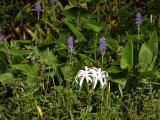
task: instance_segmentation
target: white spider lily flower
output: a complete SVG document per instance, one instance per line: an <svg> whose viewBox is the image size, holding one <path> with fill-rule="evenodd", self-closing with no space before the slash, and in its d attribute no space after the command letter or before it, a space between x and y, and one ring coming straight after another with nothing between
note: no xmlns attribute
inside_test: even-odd
<svg viewBox="0 0 160 120"><path fill-rule="evenodd" d="M77 76L76 77L76 81L78 84L78 79L80 79L80 83L79 84L81 88L83 83L83 82L86 78L87 83L92 83L92 80L93 74L91 74L88 67L85 67L85 70L81 70L79 71Z"/></svg>
<svg viewBox="0 0 160 120"><path fill-rule="evenodd" d="M94 82L94 87L92 88L95 88L97 84L98 81L100 81L101 86L103 89L104 85L106 85L107 84L106 79L106 78L108 75L108 73L104 71L101 70L101 68L96 69L98 68L94 68L95 72L96 70L97 75L97 79L96 79L92 82Z"/></svg>
<svg viewBox="0 0 160 120"><path fill-rule="evenodd" d="M95 89L98 82L99 80L100 82L100 84L102 88L107 84L106 79L106 78L108 75L109 74L105 71L102 71L101 68L97 68L93 67L94 68L89 68L86 66L85 65L85 70L80 70L77 75L75 79L78 84L79 82L80 87L82 87L83 81L86 80L87 84L92 84L93 82L93 89Z"/></svg>

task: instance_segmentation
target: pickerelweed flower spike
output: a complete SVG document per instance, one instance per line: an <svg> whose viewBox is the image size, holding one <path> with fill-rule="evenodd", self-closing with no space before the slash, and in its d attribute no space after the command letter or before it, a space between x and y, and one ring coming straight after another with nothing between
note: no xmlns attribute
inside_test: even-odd
<svg viewBox="0 0 160 120"><path fill-rule="evenodd" d="M68 49L71 49L72 51L73 47L73 38L74 37L70 36L67 41L67 45Z"/></svg>
<svg viewBox="0 0 160 120"><path fill-rule="evenodd" d="M85 65L85 70L80 70L77 75L75 79L76 83L78 83L81 88L84 81L86 81L88 85L92 84L93 82L93 89L95 89L97 85L98 81L99 81L102 88L107 84L106 79L107 76L108 78L108 73L106 71L102 71L101 68L97 68L93 67L94 68L89 68L86 66Z"/></svg>
<svg viewBox="0 0 160 120"><path fill-rule="evenodd" d="M56 0L50 0L48 1L52 4L55 4Z"/></svg>
<svg viewBox="0 0 160 120"><path fill-rule="evenodd" d="M136 19L135 20L137 28L138 26L139 28L142 22L142 17L140 12L139 11L136 15Z"/></svg>
<svg viewBox="0 0 160 120"><path fill-rule="evenodd" d="M106 51L106 41L105 37L101 37L99 41L99 48L102 55L104 55Z"/></svg>
<svg viewBox="0 0 160 120"><path fill-rule="evenodd" d="M35 9L37 12L38 13L42 11L42 7L40 3L37 1L35 7Z"/></svg>

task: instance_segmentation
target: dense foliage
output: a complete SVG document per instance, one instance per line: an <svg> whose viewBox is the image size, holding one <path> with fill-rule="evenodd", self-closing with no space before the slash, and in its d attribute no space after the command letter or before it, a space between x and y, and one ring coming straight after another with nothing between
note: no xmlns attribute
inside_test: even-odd
<svg viewBox="0 0 160 120"><path fill-rule="evenodd" d="M160 33L160 9L158 0L67 0L1 0L0 3L0 76L0 120L35 120L39 119L44 120L70 120L83 120L85 119L90 120L94 119L107 120L138 120L142 119L147 120L156 120L160 119L160 57L159 51Z"/></svg>

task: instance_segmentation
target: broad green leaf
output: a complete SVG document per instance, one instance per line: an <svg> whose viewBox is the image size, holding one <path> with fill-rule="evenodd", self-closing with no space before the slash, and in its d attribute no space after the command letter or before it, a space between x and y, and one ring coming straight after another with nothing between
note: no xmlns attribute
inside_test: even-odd
<svg viewBox="0 0 160 120"><path fill-rule="evenodd" d="M71 68L72 67L68 65L68 66L61 67L61 70L63 74L64 78L64 79L68 80L72 79L73 75L73 73Z"/></svg>
<svg viewBox="0 0 160 120"><path fill-rule="evenodd" d="M86 41L86 38L84 36L75 26L65 19L64 21L65 23L68 27L74 34L77 38L78 39L81 41Z"/></svg>
<svg viewBox="0 0 160 120"><path fill-rule="evenodd" d="M21 51L13 48L11 49L9 49L9 53L13 55L21 56L22 55L30 54L30 51L25 51L21 50Z"/></svg>
<svg viewBox="0 0 160 120"><path fill-rule="evenodd" d="M156 60L157 60L157 56L154 56L151 63L150 64L148 68L148 71L152 71L155 66Z"/></svg>
<svg viewBox="0 0 160 120"><path fill-rule="evenodd" d="M42 61L43 62L48 65L50 66L54 66L57 65L58 62L56 56L54 55L53 54L51 51L47 50L41 51L36 48L34 50L36 56L37 56L38 58L39 56Z"/></svg>
<svg viewBox="0 0 160 120"><path fill-rule="evenodd" d="M14 56L18 55L17 56L27 55L25 54L30 54L30 51L28 50L23 50L25 51L21 50L21 51L17 49L13 48L11 48L7 49L5 46L1 46L0 49L0 51L6 53L6 52L12 55L16 55Z"/></svg>
<svg viewBox="0 0 160 120"><path fill-rule="evenodd" d="M154 57L150 58L150 63L148 63L148 66L147 71L149 71L153 70L153 69L155 65L158 53L158 39L157 32L155 31L150 33L148 42L146 42L147 47L148 47L151 52L153 56Z"/></svg>
<svg viewBox="0 0 160 120"><path fill-rule="evenodd" d="M122 57L120 63L121 68L124 69L128 68L130 70L132 68L133 64L133 44L131 39L129 39L126 44L122 52Z"/></svg>
<svg viewBox="0 0 160 120"><path fill-rule="evenodd" d="M13 81L13 74L9 73L2 73L4 74L0 74L0 82L5 85L6 84L12 83Z"/></svg>
<svg viewBox="0 0 160 120"><path fill-rule="evenodd" d="M47 38L48 39L46 39L42 42L38 44L38 47L43 48L41 47L46 47L54 43L52 34L50 33Z"/></svg>
<svg viewBox="0 0 160 120"><path fill-rule="evenodd" d="M107 47L114 51L118 50L117 49L117 47L116 40L111 38L107 38Z"/></svg>
<svg viewBox="0 0 160 120"><path fill-rule="evenodd" d="M157 71L154 71L155 76L159 78L160 78L160 71L159 70L155 70Z"/></svg>
<svg viewBox="0 0 160 120"><path fill-rule="evenodd" d="M122 68L121 70L120 67L116 66L112 66L108 68L107 71L107 72L112 73L117 73L122 72Z"/></svg>
<svg viewBox="0 0 160 120"><path fill-rule="evenodd" d="M58 62L56 56L55 57L51 51L44 51L42 52L41 53L41 57L46 64L49 65L54 65L55 66Z"/></svg>
<svg viewBox="0 0 160 120"><path fill-rule="evenodd" d="M131 35L131 34L128 35L123 37L123 39L128 40L126 39L130 39L134 42L136 42L144 41L145 37L145 35L143 34L138 34L140 35L134 34ZM138 40L139 41L137 41L137 40Z"/></svg>
<svg viewBox="0 0 160 120"><path fill-rule="evenodd" d="M153 54L156 55L158 54L158 39L157 32L155 31L151 33L150 32L149 41L147 43L149 48L150 48Z"/></svg>
<svg viewBox="0 0 160 120"><path fill-rule="evenodd" d="M95 31L95 32L99 32L104 28L90 23L84 23L84 28Z"/></svg>
<svg viewBox="0 0 160 120"><path fill-rule="evenodd" d="M12 68L12 70L18 70L22 72L24 74L30 77L34 78L38 77L38 69L34 66L33 66L26 64L15 64L11 66Z"/></svg>
<svg viewBox="0 0 160 120"><path fill-rule="evenodd" d="M152 70L153 68L153 66L150 66L152 62L153 58L153 53L152 52L146 43L143 43L139 53L139 63L141 67L141 72L145 72L149 70Z"/></svg>

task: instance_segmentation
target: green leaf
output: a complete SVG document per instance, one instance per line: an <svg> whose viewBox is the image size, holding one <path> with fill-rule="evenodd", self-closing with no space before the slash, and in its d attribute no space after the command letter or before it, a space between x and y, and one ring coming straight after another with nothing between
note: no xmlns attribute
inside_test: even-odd
<svg viewBox="0 0 160 120"><path fill-rule="evenodd" d="M43 22L48 25L53 29L55 30L53 31L57 31L55 32L59 33L59 29L54 25L52 24L54 23L51 23L48 21L44 19L42 19Z"/></svg>
<svg viewBox="0 0 160 120"><path fill-rule="evenodd" d="M71 70L71 66L63 66L65 67L61 67L61 70L63 74L64 78L65 79L69 80L72 79L73 75L73 72Z"/></svg>
<svg viewBox="0 0 160 120"><path fill-rule="evenodd" d="M115 41L117 41L111 38L107 38L107 47L114 51L118 50L117 49L117 46Z"/></svg>
<svg viewBox="0 0 160 120"><path fill-rule="evenodd" d="M15 64L11 66L12 68L12 70L18 70L22 72L24 74L30 77L34 78L38 77L38 71L36 67L34 66L33 66L26 64Z"/></svg>
<svg viewBox="0 0 160 120"><path fill-rule="evenodd" d="M48 39L46 39L42 42L38 44L38 48L39 47L41 48L46 47L54 43L52 34L50 33L47 38Z"/></svg>
<svg viewBox="0 0 160 120"><path fill-rule="evenodd" d="M62 96L63 96L64 90L63 86L55 86L54 88L57 93Z"/></svg>
<svg viewBox="0 0 160 120"><path fill-rule="evenodd" d="M112 73L117 73L122 72L122 68L121 70L119 66L112 66L108 68L107 71L107 72Z"/></svg>
<svg viewBox="0 0 160 120"><path fill-rule="evenodd" d="M154 56L150 65L148 69L149 69L149 71L153 70L154 67L157 59L157 56Z"/></svg>
<svg viewBox="0 0 160 120"><path fill-rule="evenodd" d="M18 22L23 19L23 14L21 9L16 16L15 19L15 21L19 21Z"/></svg>
<svg viewBox="0 0 160 120"><path fill-rule="evenodd" d="M159 78L160 78L160 71L159 70L155 70L157 71L154 71L154 75Z"/></svg>
<svg viewBox="0 0 160 120"><path fill-rule="evenodd" d="M43 62L49 66L54 66L58 64L58 62L56 56L54 55L53 54L51 51L47 50L41 51L36 48L34 50L36 56L40 57L40 58L42 61Z"/></svg>
<svg viewBox="0 0 160 120"><path fill-rule="evenodd" d="M65 23L68 27L73 33L80 41L86 41L86 38L84 36L75 26L65 19L64 21Z"/></svg>
<svg viewBox="0 0 160 120"><path fill-rule="evenodd" d="M91 14L87 13L81 13L81 15L79 17L79 21L83 22L81 23L87 22L92 19L95 19L95 16Z"/></svg>
<svg viewBox="0 0 160 120"><path fill-rule="evenodd" d="M123 79L111 79L112 82L119 84L122 88L123 89L126 85L127 80L124 78L125 79L121 78Z"/></svg>
<svg viewBox="0 0 160 120"><path fill-rule="evenodd" d="M133 44L131 39L129 39L126 44L122 52L122 57L120 63L121 68L124 69L128 68L130 70L132 68L133 64Z"/></svg>
<svg viewBox="0 0 160 120"><path fill-rule="evenodd" d="M38 40L38 38L35 33L30 30L31 29L25 28L26 30L31 36L33 40Z"/></svg>
<svg viewBox="0 0 160 120"><path fill-rule="evenodd" d="M30 54L30 51L25 51L21 50L21 51L13 48L11 49L9 49L9 54L20 56L23 55Z"/></svg>
<svg viewBox="0 0 160 120"><path fill-rule="evenodd" d="M150 66L152 62L153 58L153 53L152 52L146 43L143 43L139 53L139 63L141 67L141 72L144 72L149 71L153 69L153 66Z"/></svg>
<svg viewBox="0 0 160 120"><path fill-rule="evenodd" d="M72 4L73 5L66 5L64 9L64 10L68 10L73 8L76 7L76 6Z"/></svg>
<svg viewBox="0 0 160 120"><path fill-rule="evenodd" d="M6 84L12 83L13 81L13 74L9 73L2 73L4 74L0 74L0 82L5 85Z"/></svg>
<svg viewBox="0 0 160 120"><path fill-rule="evenodd" d="M88 8L87 3L82 3L78 2L78 5L82 8L86 9L87 11Z"/></svg>
<svg viewBox="0 0 160 120"><path fill-rule="evenodd" d="M96 64L96 62L91 58L84 54L79 54L80 57L83 63L86 63L84 64L89 65Z"/></svg>
<svg viewBox="0 0 160 120"><path fill-rule="evenodd" d="M157 55L158 53L158 39L157 32L155 31L151 33L150 34L148 43L147 41L148 46L154 55Z"/></svg>
<svg viewBox="0 0 160 120"><path fill-rule="evenodd" d="M148 69L149 71L153 70L154 67L157 59L158 51L158 39L157 32L155 31L151 33L150 34L149 39L147 43L147 44L153 55L152 61L149 66Z"/></svg>
<svg viewBox="0 0 160 120"><path fill-rule="evenodd" d="M9 48L8 51L5 46L0 46L0 51L6 53L7 52L12 55L18 56L27 55L25 54L30 54L30 51L28 50L21 50L21 51L17 49L13 48Z"/></svg>
<svg viewBox="0 0 160 120"><path fill-rule="evenodd" d="M84 28L95 31L95 32L99 32L104 28L90 23L85 23L84 26Z"/></svg>
<svg viewBox="0 0 160 120"><path fill-rule="evenodd" d="M21 44L31 44L33 42L30 40L15 40L16 43Z"/></svg>

